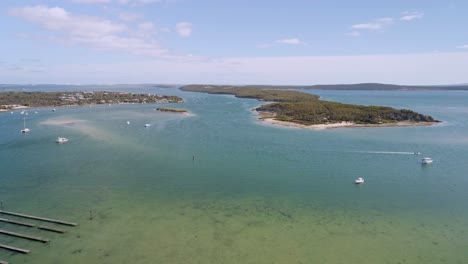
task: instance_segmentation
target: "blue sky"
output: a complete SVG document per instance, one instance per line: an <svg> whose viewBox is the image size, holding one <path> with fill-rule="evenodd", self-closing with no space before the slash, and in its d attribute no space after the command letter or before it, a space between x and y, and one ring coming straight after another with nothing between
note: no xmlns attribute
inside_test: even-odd
<svg viewBox="0 0 468 264"><path fill-rule="evenodd" d="M18 0L0 2L0 23L2 30L0 36L0 83L199 83L262 84L304 84L378 82L404 84L445 84L468 83L468 15L468 2L463 0L445 1L339 1L335 0L323 1L292 0L288 1L244 0L233 1L175 0Z"/></svg>

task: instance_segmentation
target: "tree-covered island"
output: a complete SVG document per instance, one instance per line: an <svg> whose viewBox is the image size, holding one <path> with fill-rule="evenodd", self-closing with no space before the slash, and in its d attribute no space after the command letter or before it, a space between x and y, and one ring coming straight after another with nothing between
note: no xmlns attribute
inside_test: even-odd
<svg viewBox="0 0 468 264"><path fill-rule="evenodd" d="M117 92L4 92L0 94L0 109L6 110L24 107L49 107L72 106L97 105L102 104L126 104L163 103L176 103L183 102L183 99L177 96L168 96L162 95L144 94Z"/></svg>
<svg viewBox="0 0 468 264"><path fill-rule="evenodd" d="M155 109L158 111L164 112L181 113L188 113L188 110L181 108L172 108L163 107Z"/></svg>
<svg viewBox="0 0 468 264"><path fill-rule="evenodd" d="M379 106L366 106L349 104L320 100L319 96L295 91L285 90L272 90L267 86L262 86L262 88L247 86L221 86L199 85L189 85L181 87L182 91L200 92L214 94L228 94L233 95L239 98L247 98L256 99L262 101L272 102L254 109L262 115L262 119L272 119L279 121L288 122L307 126L316 125L322 125L342 123L358 126L388 126L402 124L402 125L421 124L431 124L439 121L430 116L417 113L411 110L403 109L400 110L389 107Z"/></svg>

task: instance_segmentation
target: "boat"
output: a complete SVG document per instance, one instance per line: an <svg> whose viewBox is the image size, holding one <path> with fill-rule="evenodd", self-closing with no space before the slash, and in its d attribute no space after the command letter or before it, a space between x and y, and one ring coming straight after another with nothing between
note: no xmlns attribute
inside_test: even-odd
<svg viewBox="0 0 468 264"><path fill-rule="evenodd" d="M21 115L25 114L25 111L24 110L20 112Z"/></svg>
<svg viewBox="0 0 468 264"><path fill-rule="evenodd" d="M55 112L56 111L55 107L53 110L52 108L52 112Z"/></svg>
<svg viewBox="0 0 468 264"><path fill-rule="evenodd" d="M30 132L30 129L28 128L26 128L25 121L25 117L24 119L24 126L22 130L21 129L21 133L26 133Z"/></svg>
<svg viewBox="0 0 468 264"><path fill-rule="evenodd" d="M58 143L65 143L69 141L67 138L63 137L58 137L56 141Z"/></svg>
<svg viewBox="0 0 468 264"><path fill-rule="evenodd" d="M127 125L130 125L130 121L126 121Z"/></svg>
<svg viewBox="0 0 468 264"><path fill-rule="evenodd" d="M425 159L424 157L421 161L422 164L429 164L433 163L433 160L431 158L427 157Z"/></svg>
<svg viewBox="0 0 468 264"><path fill-rule="evenodd" d="M355 182L356 184L360 184L364 183L364 179L361 177L360 177L356 179Z"/></svg>
<svg viewBox="0 0 468 264"><path fill-rule="evenodd" d="M146 124L143 126L148 127L152 126L150 125L152 124Z"/></svg>
<svg viewBox="0 0 468 264"><path fill-rule="evenodd" d="M418 152L415 152L412 154L416 155L420 155L422 153Z"/></svg>
<svg viewBox="0 0 468 264"><path fill-rule="evenodd" d="M39 113L37 109L34 113L37 114Z"/></svg>

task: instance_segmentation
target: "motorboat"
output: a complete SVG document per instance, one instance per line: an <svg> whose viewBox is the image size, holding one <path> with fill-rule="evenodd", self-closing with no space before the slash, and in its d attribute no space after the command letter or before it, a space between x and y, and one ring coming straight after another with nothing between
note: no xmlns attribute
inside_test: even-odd
<svg viewBox="0 0 468 264"><path fill-rule="evenodd" d="M58 137L56 141L58 143L65 143L69 141L67 138L63 137Z"/></svg>
<svg viewBox="0 0 468 264"><path fill-rule="evenodd" d="M56 111L55 107L53 110L52 108L52 112L56 112Z"/></svg>
<svg viewBox="0 0 468 264"><path fill-rule="evenodd" d="M152 126L150 125L152 124L146 124L143 126L148 127Z"/></svg>
<svg viewBox="0 0 468 264"><path fill-rule="evenodd" d="M130 125L130 121L126 121L127 125Z"/></svg>
<svg viewBox="0 0 468 264"><path fill-rule="evenodd" d="M424 157L421 161L422 164L429 164L433 163L433 160L431 158L427 157L425 159Z"/></svg>
<svg viewBox="0 0 468 264"><path fill-rule="evenodd" d="M422 153L418 152L415 152L412 154L416 155L420 155Z"/></svg>
<svg viewBox="0 0 468 264"><path fill-rule="evenodd" d="M360 184L364 183L364 179L361 177L360 177L356 179L355 182L356 184Z"/></svg>

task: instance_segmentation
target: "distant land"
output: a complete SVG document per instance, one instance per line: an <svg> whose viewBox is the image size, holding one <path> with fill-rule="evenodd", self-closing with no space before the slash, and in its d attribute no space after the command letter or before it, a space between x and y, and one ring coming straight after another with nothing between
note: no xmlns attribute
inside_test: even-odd
<svg viewBox="0 0 468 264"><path fill-rule="evenodd" d="M260 119L271 123L289 126L298 126L308 128L326 128L348 126L389 126L428 125L439 122L430 116L417 113L411 110L405 109L395 109L390 107L378 106L367 106L347 104L322 100L316 95L293 91L277 89L267 89L266 86L225 86L203 85L188 85L179 88L184 91L197 92L215 94L230 94L240 98L247 98L270 102L255 109L261 115Z"/></svg>
<svg viewBox="0 0 468 264"><path fill-rule="evenodd" d="M262 89L290 89L323 90L414 90L468 90L468 84L436 85L403 85L374 83L359 83L357 84L352 84L302 85L232 85L238 87L246 87ZM61 84L0 84L0 92L5 91L15 91L19 90L28 91L36 90L53 91L81 91L85 90L90 91L119 90L126 90L134 88L176 88L184 85L176 84L97 84L83 85Z"/></svg>
<svg viewBox="0 0 468 264"><path fill-rule="evenodd" d="M183 99L177 96L171 96L147 94L140 94L124 92L2 92L0 95L0 110L8 110L27 107L49 107L72 106L97 105L100 104L132 104L155 103L174 103L183 102Z"/></svg>
<svg viewBox="0 0 468 264"><path fill-rule="evenodd" d="M361 83L357 84L343 84L321 85L296 85L287 86L289 85L234 85L237 87L246 87L260 89L294 89L301 90L299 89L310 90L414 90L468 90L468 84L447 85L425 86L399 85L392 84L370 83Z"/></svg>

